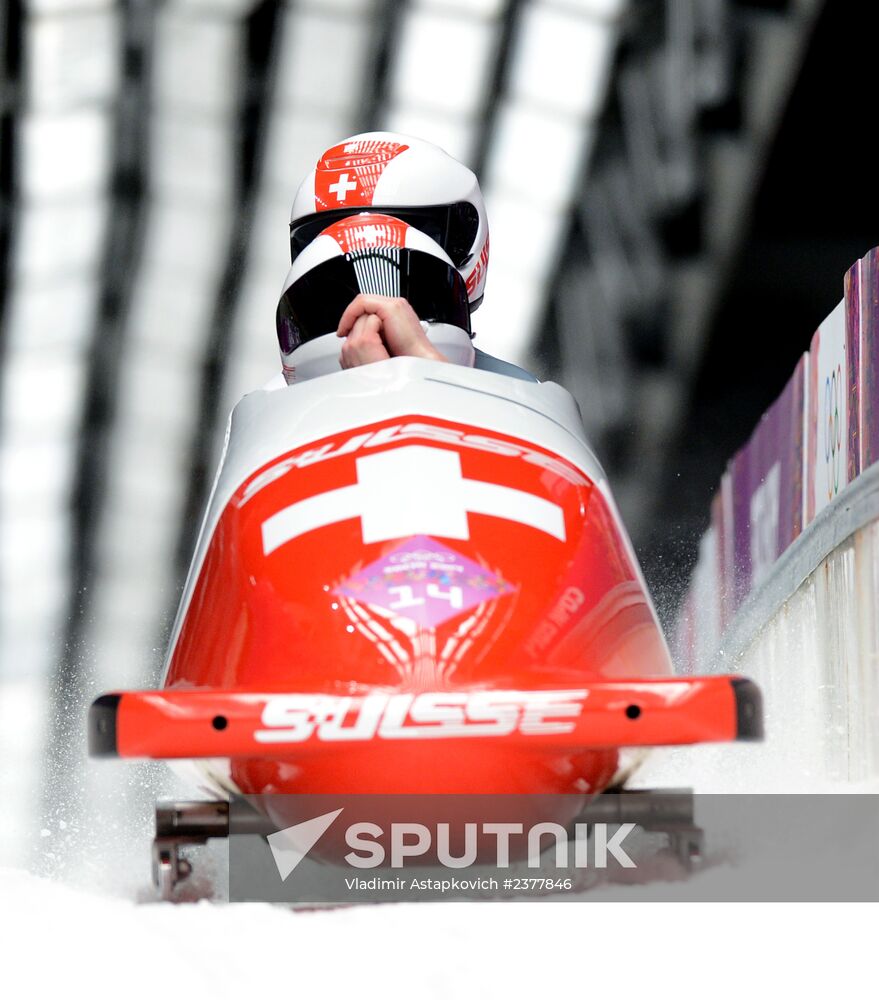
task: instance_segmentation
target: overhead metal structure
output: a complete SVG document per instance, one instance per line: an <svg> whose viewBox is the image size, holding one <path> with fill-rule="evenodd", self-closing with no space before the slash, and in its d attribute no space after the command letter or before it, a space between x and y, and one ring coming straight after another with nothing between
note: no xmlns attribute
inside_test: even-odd
<svg viewBox="0 0 879 1000"><path fill-rule="evenodd" d="M650 530L657 507L659 479L671 443L680 433L692 382L702 358L706 336L749 227L752 203L822 2L817 0L782 2L731 2L727 0L668 0L664 3L633 4L594 154L570 226L567 244L551 288L543 342L553 372L559 372L580 402L586 426L613 477L615 491L636 542Z"/></svg>

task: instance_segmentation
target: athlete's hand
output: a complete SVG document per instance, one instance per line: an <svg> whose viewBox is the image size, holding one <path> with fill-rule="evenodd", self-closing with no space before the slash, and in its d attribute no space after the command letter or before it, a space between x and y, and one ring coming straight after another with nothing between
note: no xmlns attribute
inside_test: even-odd
<svg viewBox="0 0 879 1000"><path fill-rule="evenodd" d="M448 360L429 341L416 314L406 299L383 296L359 294L348 306L341 317L337 335L346 339L340 359L343 369L393 356L411 356L443 361ZM379 354L375 340L377 334L385 354Z"/></svg>
<svg viewBox="0 0 879 1000"><path fill-rule="evenodd" d="M386 349L381 335L382 323L377 316L369 314L361 314L355 321L344 341L340 355L340 364L343 370L374 362L388 359L390 355Z"/></svg>

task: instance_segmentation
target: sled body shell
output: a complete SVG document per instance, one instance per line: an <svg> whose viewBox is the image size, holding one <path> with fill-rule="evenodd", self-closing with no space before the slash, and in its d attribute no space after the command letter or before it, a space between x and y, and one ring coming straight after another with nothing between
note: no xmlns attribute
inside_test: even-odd
<svg viewBox="0 0 879 1000"><path fill-rule="evenodd" d="M620 748L547 748L467 738L505 712L517 712L519 728L550 729L561 721L523 706L485 708L486 692L578 692L588 680L668 677L673 670L653 606L599 465L584 438L575 402L562 388L420 359L398 358L274 391L258 391L245 397L232 414L223 457L172 637L163 683L171 690L209 688L239 692L306 691L334 699L324 718L325 752L300 759L294 742L283 744L286 720L275 719L280 741L268 743L266 757L231 761L223 775L221 761L200 763L212 782L244 792L597 792L620 772ZM344 734L362 723L355 708L374 693L412 696L375 723L376 739L348 748Z"/></svg>

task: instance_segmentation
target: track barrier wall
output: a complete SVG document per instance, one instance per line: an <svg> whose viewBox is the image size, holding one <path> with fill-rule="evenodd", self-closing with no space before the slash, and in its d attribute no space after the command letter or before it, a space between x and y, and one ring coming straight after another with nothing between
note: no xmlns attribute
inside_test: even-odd
<svg viewBox="0 0 879 1000"><path fill-rule="evenodd" d="M780 396L765 413L746 444L729 462L712 504L710 526L700 541L698 560L676 624L674 644L679 672L738 671L755 679L765 691L767 738L778 742L777 754L797 754L788 764L820 780L864 781L879 777L879 464L879 247L854 264L845 276L843 299L820 326ZM810 740L782 738L806 727Z"/></svg>

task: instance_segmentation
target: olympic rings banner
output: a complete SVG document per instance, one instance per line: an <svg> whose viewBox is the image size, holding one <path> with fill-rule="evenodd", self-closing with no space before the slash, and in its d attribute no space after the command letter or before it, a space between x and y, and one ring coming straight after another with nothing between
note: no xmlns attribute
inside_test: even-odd
<svg viewBox="0 0 879 1000"><path fill-rule="evenodd" d="M676 640L679 668L683 673L704 669L720 644L722 633L748 595L769 575L776 560L827 504L879 456L879 247L851 266L844 280L844 298L820 326L781 394L761 419L746 445L731 459L711 507L711 526L701 542L698 561L678 618Z"/></svg>

